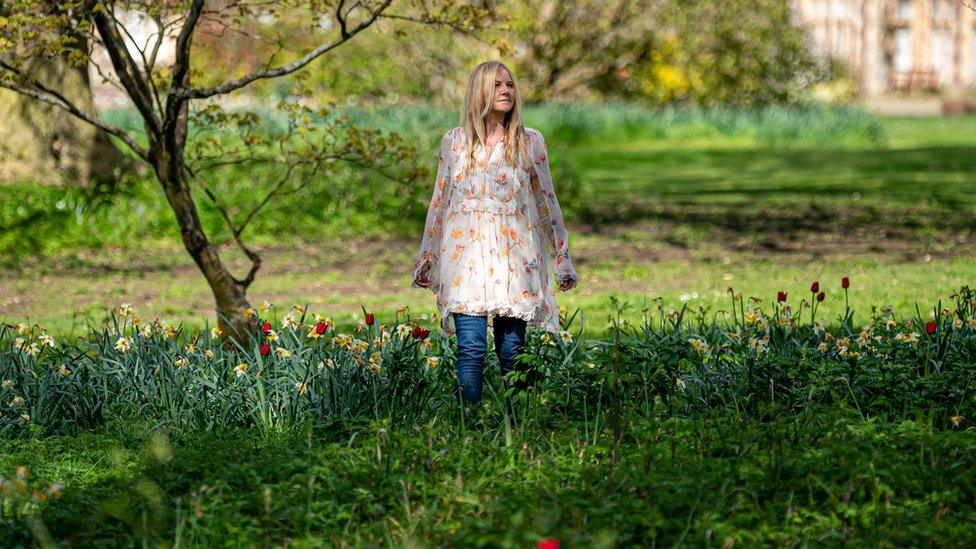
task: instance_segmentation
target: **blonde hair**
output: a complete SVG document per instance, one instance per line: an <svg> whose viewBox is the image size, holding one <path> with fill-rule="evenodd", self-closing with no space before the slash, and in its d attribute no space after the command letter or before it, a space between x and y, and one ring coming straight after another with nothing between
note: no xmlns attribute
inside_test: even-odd
<svg viewBox="0 0 976 549"><path fill-rule="evenodd" d="M474 69L469 77L461 114L460 124L465 133L467 161L465 166L464 175L468 174L471 168L475 164L474 151L479 142L483 147L486 139L486 126L485 119L491 110L494 96L494 83L499 70L504 68L512 78L514 91L511 110L506 113L504 119L505 135L503 140L505 164L515 167L527 162L528 158L524 136L524 126L521 114L521 102L517 87L514 83L514 74L504 63L497 61L488 61L480 64Z"/></svg>

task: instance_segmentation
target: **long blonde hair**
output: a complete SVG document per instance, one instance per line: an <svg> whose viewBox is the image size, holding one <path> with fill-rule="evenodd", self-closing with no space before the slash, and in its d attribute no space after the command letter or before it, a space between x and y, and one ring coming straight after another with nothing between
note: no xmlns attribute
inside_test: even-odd
<svg viewBox="0 0 976 549"><path fill-rule="evenodd" d="M521 102L517 87L514 83L514 74L504 63L497 61L488 61L480 64L474 69L469 77L461 114L461 126L465 134L467 162L465 166L464 175L468 174L471 168L475 164L474 151L479 142L483 147L487 137L485 119L492 107L494 95L494 83L499 69L505 69L512 78L514 91L511 110L505 114L504 122L505 134L503 141L505 163L515 168L529 161L524 138L524 126L521 114Z"/></svg>

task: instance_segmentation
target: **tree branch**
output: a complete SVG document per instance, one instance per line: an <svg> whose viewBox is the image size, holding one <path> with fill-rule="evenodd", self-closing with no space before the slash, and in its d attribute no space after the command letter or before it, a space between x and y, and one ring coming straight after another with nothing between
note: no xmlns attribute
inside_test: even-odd
<svg viewBox="0 0 976 549"><path fill-rule="evenodd" d="M144 161L148 161L148 152L142 147L126 132L120 128L108 124L92 115L84 112L62 94L35 80L30 81L31 87L21 86L5 80L0 79L0 86L13 91L59 108L81 120L109 134L117 137L121 140L138 156ZM17 75L21 75L21 71L0 59L0 68Z"/></svg>
<svg viewBox="0 0 976 549"><path fill-rule="evenodd" d="M279 77L293 73L301 69L320 56L346 42L361 31L374 23L391 4L393 0L386 0L376 9L371 11L370 17L352 29L342 31L340 37L335 40L320 46L294 62L274 69L266 69L253 72L238 79L208 88L179 88L176 93L182 97L198 99L231 92L244 87L257 80Z"/></svg>
<svg viewBox="0 0 976 549"><path fill-rule="evenodd" d="M111 7L99 2L92 11L92 16L117 75L141 115L150 132L158 136L162 132L159 120L153 109L152 94L128 51L123 38L115 26L116 19Z"/></svg>

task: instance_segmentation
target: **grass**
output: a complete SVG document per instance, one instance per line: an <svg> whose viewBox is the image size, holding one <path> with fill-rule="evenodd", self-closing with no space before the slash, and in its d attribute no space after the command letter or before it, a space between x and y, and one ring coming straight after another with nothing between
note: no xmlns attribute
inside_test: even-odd
<svg viewBox="0 0 976 549"><path fill-rule="evenodd" d="M389 433L381 423L357 428L354 433L312 431L268 438L249 431L175 438L144 435L138 428L126 427L75 437L10 442L0 458L0 471L27 464L34 484L62 481L64 497L48 504L33 526L60 543L130 545L338 546L403 545L528 546L555 536L564 546L816 544L851 543L861 545L965 544L974 540L972 434L936 431L919 422L864 423L849 410L832 410L811 418L801 431L788 424L732 421L719 416L700 421L641 420L617 450L617 466L608 467L609 444L588 439L578 426L553 425L550 432L515 433L509 445L499 429L460 432L443 423L417 426L415 431ZM5 544L32 543L36 539L25 525L0 532Z"/></svg>
<svg viewBox="0 0 976 549"><path fill-rule="evenodd" d="M559 296L560 304L585 310L595 334L601 333L610 294L638 304L660 295L672 306L680 306L682 294L710 304L723 303L726 286L767 299L781 289L799 298L812 279L822 279L828 289L843 275L854 277L858 302L929 310L946 289L966 284L973 265L972 193L976 190L976 117L941 119L878 118L853 111L794 113L773 110L765 113L718 111L664 111L655 115L626 105L584 110L559 105L529 109L530 123L547 131L560 199L570 226L572 251L583 282L577 290ZM9 253L0 286L0 317L9 322L35 321L64 336L76 336L87 318L97 321L106 310L128 300L147 314L200 326L213 307L206 286L176 239L172 215L152 183L145 180L88 216L75 214L84 202L78 193L26 184L4 186L4 224L32 211L61 212L31 231L6 230L0 238ZM333 219L323 196L313 193L287 198L261 218L247 238L266 254L266 263L250 293L253 302L306 303L338 318L359 313L363 305L387 316L404 304L417 313L433 314L433 297L425 290L409 290L409 278L424 213L422 206L405 218L361 204ZM395 127L410 135L452 124L449 112L420 109L386 117L360 112L360 123ZM228 247L224 257L241 273L247 270L243 257ZM832 144L810 139L831 131L849 136ZM219 236L219 220L204 206L204 220ZM837 304L830 294L824 308L833 314ZM809 125L810 138L793 130ZM787 135L778 141L756 136Z"/></svg>
<svg viewBox="0 0 976 549"><path fill-rule="evenodd" d="M288 428L223 427L211 433L173 428L134 407L114 420L62 434L36 425L0 442L0 477L16 478L18 466L26 466L28 486L42 491L59 482L61 498L0 504L0 546L57 543L69 545L526 546L554 536L565 546L670 545L972 545L976 537L971 384L972 343L954 342L949 362L939 341L959 336L944 323L923 354L899 354L898 360L821 360L812 348L760 361L747 351L728 363L689 359L688 334L628 345L624 375L615 377L610 347L594 371L574 362L566 372L591 380L563 388L553 385L516 404L535 414L513 430L505 430L495 371L486 376L488 405L474 422L448 406L425 417L373 417L369 406L342 417L312 415ZM852 337L888 303L899 319L934 320L933 310L954 290L973 282L972 196L976 166L976 116L942 119L877 118L857 112L643 112L628 106L585 109L551 106L527 111L548 139L581 286L557 297L560 304L585 315L586 337L612 341L613 297L632 304L621 316L635 326L643 307L705 309L721 323L730 304L728 286L769 306L777 291L786 291L795 311L816 279L828 295L817 315L836 328L845 309L839 278L851 277ZM157 315L198 329L212 313L212 297L176 240L174 224L154 187L144 181L89 216L76 216L81 194L23 184L3 186L0 244L6 259L0 274L0 320L42 322L64 344L90 345L82 325L101 326L106 310L129 301L146 321ZM337 319L339 331L352 331L364 306L387 324L403 304L423 326L433 327L433 295L408 286L423 210L399 218L361 201L333 219L322 195L279 204L250 235L267 259L250 294L253 303L269 300L284 310L297 303ZM436 130L453 124L452 114L422 109L400 117L361 113L361 120L404 128L435 145ZM613 383L640 385L653 396L618 413L578 402L606 402ZM691 408L669 406L679 391L672 371L715 390L684 399ZM241 255L228 249L224 255L239 273L247 268ZM111 363L128 372L156 361L138 363ZM244 403L221 412L246 418ZM689 328L716 336L717 323ZM50 398L42 403L48 412L65 403ZM151 353L182 353L160 344ZM63 212L29 221L33 212Z"/></svg>

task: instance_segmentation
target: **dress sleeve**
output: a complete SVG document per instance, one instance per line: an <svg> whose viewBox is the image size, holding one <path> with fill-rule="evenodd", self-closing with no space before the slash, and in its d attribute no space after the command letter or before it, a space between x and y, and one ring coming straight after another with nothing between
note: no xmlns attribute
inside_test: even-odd
<svg viewBox="0 0 976 549"><path fill-rule="evenodd" d="M451 150L453 142L452 133L448 132L443 136L439 150L438 168L431 200L429 205L421 244L413 274L413 281L416 281L425 265L429 265L428 275L431 290L436 292L439 281L439 274L438 270L440 250L442 239L444 218L450 201L452 185L452 157ZM420 287L414 282L411 287Z"/></svg>
<svg viewBox="0 0 976 549"><path fill-rule="evenodd" d="M538 213L540 225L539 229L542 234L550 253L554 254L555 275L558 282L570 279L578 282L579 278L571 262L568 241L568 234L554 189L549 166L547 148L542 134L537 131L530 131L529 152L531 159L530 187Z"/></svg>

